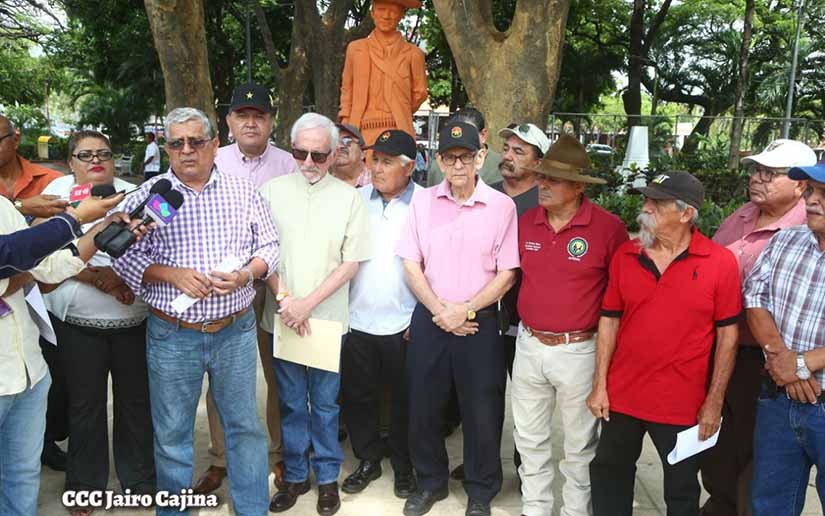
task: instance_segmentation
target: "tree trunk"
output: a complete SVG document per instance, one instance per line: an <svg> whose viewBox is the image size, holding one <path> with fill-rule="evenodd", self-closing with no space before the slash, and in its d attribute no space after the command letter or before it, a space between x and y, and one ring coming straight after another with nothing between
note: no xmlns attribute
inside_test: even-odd
<svg viewBox="0 0 825 516"><path fill-rule="evenodd" d="M496 148L499 142L497 131L511 122L533 122L542 128L546 126L553 101L560 69L565 28L570 0L519 0L510 28L504 32L498 31L493 24L490 0L434 0L436 11L446 36L470 101L484 113L489 129L489 142Z"/></svg>
<svg viewBox="0 0 825 516"><path fill-rule="evenodd" d="M755 0L746 0L746 4L742 39L739 57L739 71L736 87L734 117L731 129L730 138L728 168L732 170L737 170L739 166L739 153L744 123L744 98L748 82L748 68L753 20L755 8Z"/></svg>
<svg viewBox="0 0 825 516"><path fill-rule="evenodd" d="M690 135L686 139L681 152L685 154L694 154L698 149L700 137L706 137L715 118L720 113L709 110L706 110L702 117L693 129Z"/></svg>
<svg viewBox="0 0 825 516"><path fill-rule="evenodd" d="M210 78L206 38L205 34L203 4L198 0L145 0L145 6L164 77L166 104L167 111L184 106L194 107L203 110L214 123L216 119L212 86Z"/></svg>

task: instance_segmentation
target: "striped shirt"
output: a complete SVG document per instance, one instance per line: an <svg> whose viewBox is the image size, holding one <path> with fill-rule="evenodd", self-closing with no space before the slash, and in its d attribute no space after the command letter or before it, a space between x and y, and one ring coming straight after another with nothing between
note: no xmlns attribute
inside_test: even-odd
<svg viewBox="0 0 825 516"><path fill-rule="evenodd" d="M112 267L135 293L152 307L190 323L210 321L225 317L248 307L254 298L255 293L252 285L239 288L225 297L213 294L197 303L179 316L170 303L182 293L170 283L143 284L143 274L151 264L194 269L207 275L229 256L236 256L244 265L256 256L268 264L267 276L278 269L279 243L278 233L267 206L252 182L220 172L214 167L211 177L200 193L183 184L171 171L155 177L141 185L141 191L130 198L124 209L129 212L146 197L152 185L162 178L167 178L184 197L183 204L169 225L157 229L135 244L119 259L113 261Z"/></svg>
<svg viewBox="0 0 825 516"><path fill-rule="evenodd" d="M806 225L792 227L779 232L771 239L768 245L758 258L745 282L744 303L746 308L763 308L771 313L785 344L793 351L801 353L825 346L825 253L820 250L817 238ZM825 389L825 371L821 370L814 374Z"/></svg>

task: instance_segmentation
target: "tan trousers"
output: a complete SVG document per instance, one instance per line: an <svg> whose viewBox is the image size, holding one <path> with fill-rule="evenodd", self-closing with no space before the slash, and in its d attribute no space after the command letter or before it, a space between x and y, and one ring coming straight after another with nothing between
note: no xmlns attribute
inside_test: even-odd
<svg viewBox="0 0 825 516"><path fill-rule="evenodd" d="M274 471L275 465L283 460L282 451L281 428L278 389L273 366L272 345L273 335L264 331L260 327L260 322L263 310L266 287L263 283L255 282L256 294L253 304L258 324L257 331L259 354L267 386L266 421L270 437L269 456L270 468ZM207 394L207 414L209 423L211 444L208 452L212 457L212 465L226 468L224 434L210 389Z"/></svg>

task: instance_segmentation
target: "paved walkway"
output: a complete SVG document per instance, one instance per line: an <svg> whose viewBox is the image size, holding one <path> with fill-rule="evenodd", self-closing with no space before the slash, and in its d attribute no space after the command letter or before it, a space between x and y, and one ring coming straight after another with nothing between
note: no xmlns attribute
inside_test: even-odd
<svg viewBox="0 0 825 516"><path fill-rule="evenodd" d="M342 494L342 507L338 514L344 516L369 516L402 515L403 501L394 497L392 490L392 476L389 461L384 460L384 477L372 483L366 491L356 495ZM651 442L646 439L636 474L635 516L662 516L666 514L662 492L662 472L658 456ZM521 507L512 460L513 440L511 431L512 423L508 402L507 415L502 449L504 480L502 491L493 502L492 512L494 516L519 516ZM67 516L60 500L64 475L43 467L39 504L39 516ZM199 475L209 465L207 450L209 441L204 396L198 408L195 442L195 476ZM436 504L430 514L434 516L461 516L466 508L466 496L459 482L450 480L450 498ZM234 514L230 508L227 482L217 492L221 505L215 509L192 510L192 514L223 516ZM286 514L297 516L309 516L317 514L315 508L317 490L313 490L301 497L295 507ZM457 430L447 441L451 467L461 462L462 450L462 434ZM822 510L814 488L809 486L804 515L822 515ZM341 480L358 466L347 440L344 444L346 457ZM108 516L140 516L154 514L152 510L129 510L95 511ZM259 366L258 383L259 412L263 414L265 383ZM552 484L557 502L553 516L557 516L562 482L558 475ZM562 451L560 430L553 439L556 467ZM120 489L112 466L109 487ZM554 427L559 428L556 417ZM109 411L111 425L111 401ZM814 485L812 476L810 486Z"/></svg>

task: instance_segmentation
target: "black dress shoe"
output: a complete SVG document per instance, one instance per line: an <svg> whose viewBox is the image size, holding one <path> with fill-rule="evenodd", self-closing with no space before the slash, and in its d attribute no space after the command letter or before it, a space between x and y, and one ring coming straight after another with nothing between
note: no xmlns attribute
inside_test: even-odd
<svg viewBox="0 0 825 516"><path fill-rule="evenodd" d="M56 471L66 471L67 459L67 454L59 448L59 446L54 442L48 441L44 443L41 455L41 463Z"/></svg>
<svg viewBox="0 0 825 516"><path fill-rule="evenodd" d="M374 480L379 478L382 474L381 465L379 461L373 461L365 460L360 462L358 469L344 480L341 488L345 493L352 494L358 493L362 491Z"/></svg>
<svg viewBox="0 0 825 516"><path fill-rule="evenodd" d="M340 500L337 481L332 483L320 485L318 486L319 492L318 500L316 508L319 515L326 516L335 514L340 508Z"/></svg>
<svg viewBox="0 0 825 516"><path fill-rule="evenodd" d="M403 512L404 516L421 516L429 512L434 504L438 501L445 499L450 494L446 486L437 491L418 490L406 500L404 507Z"/></svg>
<svg viewBox="0 0 825 516"><path fill-rule="evenodd" d="M308 492L310 488L310 483L308 479L303 482L298 483L284 482L284 486L272 497L269 507L269 511L274 512L283 512L293 507L297 501L298 497Z"/></svg>
<svg viewBox="0 0 825 516"><path fill-rule="evenodd" d="M455 480L462 481L465 479L465 473L464 464L460 464L450 472L450 477Z"/></svg>
<svg viewBox="0 0 825 516"><path fill-rule="evenodd" d="M487 503L470 499L467 508L465 512L465 516L490 516L491 512L489 503Z"/></svg>
<svg viewBox="0 0 825 516"><path fill-rule="evenodd" d="M396 497L403 499L409 498L417 489L417 484L415 476L412 470L410 470L399 472L395 472L394 481L394 493Z"/></svg>

